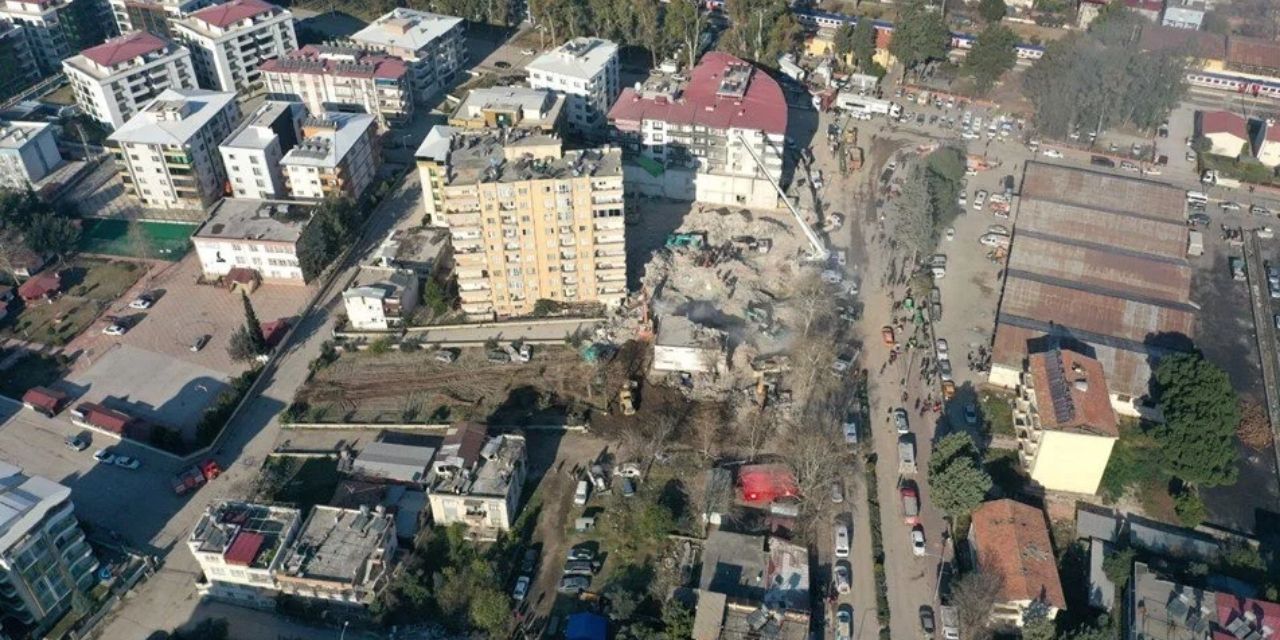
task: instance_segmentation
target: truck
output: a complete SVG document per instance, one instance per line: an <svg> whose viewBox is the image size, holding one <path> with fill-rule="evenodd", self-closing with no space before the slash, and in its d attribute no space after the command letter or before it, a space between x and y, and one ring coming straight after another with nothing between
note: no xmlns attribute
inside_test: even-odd
<svg viewBox="0 0 1280 640"><path fill-rule="evenodd" d="M1189 233L1187 255L1193 257L1198 257L1203 255L1204 250L1203 235L1201 231L1191 230Z"/></svg>
<svg viewBox="0 0 1280 640"><path fill-rule="evenodd" d="M836 106L840 109L859 116L884 115L895 118L901 113L901 106L889 101L868 96L860 95L856 93L844 91L836 95Z"/></svg>
<svg viewBox="0 0 1280 640"><path fill-rule="evenodd" d="M904 484L899 488L902 505L904 522L908 525L914 525L919 523L919 498L916 488L910 484Z"/></svg>
<svg viewBox="0 0 1280 640"><path fill-rule="evenodd" d="M912 434L905 434L899 437L898 444L899 468L899 474L914 475L917 470L915 458L915 444Z"/></svg>
<svg viewBox="0 0 1280 640"><path fill-rule="evenodd" d="M954 606L941 606L940 611L942 638L945 640L960 640L960 635L959 620L957 612Z"/></svg>
<svg viewBox="0 0 1280 640"><path fill-rule="evenodd" d="M216 478L221 474L221 468L215 460L207 459L199 463L184 469L172 477L171 484L176 495L181 496L198 488L207 482Z"/></svg>

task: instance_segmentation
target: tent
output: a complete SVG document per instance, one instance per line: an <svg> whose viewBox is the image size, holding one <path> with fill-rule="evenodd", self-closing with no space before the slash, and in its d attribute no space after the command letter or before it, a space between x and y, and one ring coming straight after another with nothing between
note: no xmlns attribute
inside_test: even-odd
<svg viewBox="0 0 1280 640"><path fill-rule="evenodd" d="M607 640L607 619L600 615L587 612L570 615L568 619L565 634L566 640Z"/></svg>

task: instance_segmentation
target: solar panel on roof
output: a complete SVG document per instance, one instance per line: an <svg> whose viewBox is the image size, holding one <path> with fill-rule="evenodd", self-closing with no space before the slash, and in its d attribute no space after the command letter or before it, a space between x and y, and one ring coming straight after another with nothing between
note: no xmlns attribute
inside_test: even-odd
<svg viewBox="0 0 1280 640"><path fill-rule="evenodd" d="M1071 420L1075 414L1074 401L1071 392L1070 384L1066 379L1064 373L1064 367L1061 350L1054 350L1046 356L1046 365L1050 399L1057 423L1065 423Z"/></svg>

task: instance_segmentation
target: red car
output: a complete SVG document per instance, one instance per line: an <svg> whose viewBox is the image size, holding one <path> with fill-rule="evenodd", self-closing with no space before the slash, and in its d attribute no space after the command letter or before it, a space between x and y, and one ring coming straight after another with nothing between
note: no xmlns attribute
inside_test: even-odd
<svg viewBox="0 0 1280 640"><path fill-rule="evenodd" d="M905 523L909 525L915 525L919 523L919 499L918 494L915 488L910 486L900 487L900 493L903 509L903 515Z"/></svg>

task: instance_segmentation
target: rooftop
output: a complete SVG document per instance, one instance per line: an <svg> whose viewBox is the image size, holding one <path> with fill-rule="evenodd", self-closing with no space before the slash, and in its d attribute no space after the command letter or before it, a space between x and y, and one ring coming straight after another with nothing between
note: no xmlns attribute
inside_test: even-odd
<svg viewBox="0 0 1280 640"><path fill-rule="evenodd" d="M564 104L564 97L551 91L517 86L510 87L492 87L475 89L470 92L455 111L451 120L481 120L486 112L499 111L516 111L517 122L503 123L508 126L531 127L552 127L558 120Z"/></svg>
<svg viewBox="0 0 1280 640"><path fill-rule="evenodd" d="M718 347L719 332L715 330L696 323L684 316L672 315L663 315L659 320L657 336L655 344L659 346L693 348L714 348Z"/></svg>
<svg viewBox="0 0 1280 640"><path fill-rule="evenodd" d="M1221 34L1150 24L1142 25L1142 31L1139 43L1139 48L1150 51L1185 50L1201 59L1222 60L1226 58L1226 38Z"/></svg>
<svg viewBox="0 0 1280 640"><path fill-rule="evenodd" d="M292 545L286 550L279 570L281 576L362 586L382 573L377 564L390 560L383 557L385 534L395 529L393 518L380 507L355 509L351 510L319 505L314 507Z"/></svg>
<svg viewBox="0 0 1280 640"><path fill-rule="evenodd" d="M279 134L271 127L288 112L295 122L300 121L305 114L305 108L301 103L282 101L267 101L245 120L221 143L220 147L252 149L264 149L277 140Z"/></svg>
<svg viewBox="0 0 1280 640"><path fill-rule="evenodd" d="M1217 592L1215 596L1216 612L1216 623L1213 628L1213 640L1262 640L1273 636L1280 627L1280 604L1237 596L1229 593Z"/></svg>
<svg viewBox="0 0 1280 640"><path fill-rule="evenodd" d="M264 62L259 69L265 72L292 73L358 78L401 79L407 71L407 64L399 58L369 52L358 48L326 45L307 45L298 50Z"/></svg>
<svg viewBox="0 0 1280 640"><path fill-rule="evenodd" d="M1111 406L1102 365L1095 359L1084 356L1069 349L1059 348L1030 355L1028 368L1036 394L1041 424L1047 429L1078 432L1109 437L1118 437L1119 433L1115 414Z"/></svg>
<svg viewBox="0 0 1280 640"><path fill-rule="evenodd" d="M1009 602L1042 600L1047 604L1060 609L1066 606L1044 513L1040 509L1008 499L984 502L972 515L970 542L976 549L977 560L983 571L994 573L1002 579L1000 601Z"/></svg>
<svg viewBox="0 0 1280 640"><path fill-rule="evenodd" d="M1134 564L1134 574L1131 580L1133 594L1134 610L1129 612L1132 634L1145 640L1204 640L1209 634L1210 628L1216 616L1216 600L1211 592L1175 583L1161 578L1147 568L1146 564L1139 562Z"/></svg>
<svg viewBox="0 0 1280 640"><path fill-rule="evenodd" d="M0 551L7 550L19 541L51 511L70 499L71 489L44 477L25 475L20 467L0 461Z"/></svg>
<svg viewBox="0 0 1280 640"><path fill-rule="evenodd" d="M1247 131L1248 122L1244 117L1230 112L1229 111L1200 111L1200 130L1202 135L1225 133L1234 135L1246 141L1249 137Z"/></svg>
<svg viewBox="0 0 1280 640"><path fill-rule="evenodd" d="M404 482L420 482L424 480L435 454L435 449L429 447L385 442L373 442L361 450L354 463L354 471L359 474Z"/></svg>
<svg viewBox="0 0 1280 640"><path fill-rule="evenodd" d="M0 121L0 149L20 149L26 146L37 136L54 125L49 123L39 122L7 121Z"/></svg>
<svg viewBox="0 0 1280 640"><path fill-rule="evenodd" d="M207 219L192 237L198 238L240 240L256 240L291 243L296 242L312 215L315 205L297 202L232 198L225 198L218 203Z"/></svg>
<svg viewBox="0 0 1280 640"><path fill-rule="evenodd" d="M343 297L375 298L380 299L399 298L405 290L417 286L417 280L411 272L392 268L372 267L362 267L358 273L356 278L351 287L343 291ZM387 445L391 446L403 446L401 445Z"/></svg>
<svg viewBox="0 0 1280 640"><path fill-rule="evenodd" d="M276 11L282 11L281 7L259 0L232 0L228 2L207 7L192 14L189 18L221 29L225 29L247 19L253 18L259 15Z"/></svg>
<svg viewBox="0 0 1280 640"><path fill-rule="evenodd" d="M79 55L68 59L69 64L98 77L103 77L109 74L83 64L84 60L90 61L101 67L111 69L123 63L129 62L151 53L168 50L176 45L161 37L146 31L134 31L108 40L102 44L83 50Z"/></svg>
<svg viewBox="0 0 1280 640"><path fill-rule="evenodd" d="M808 612L810 588L808 553L804 547L787 542L779 538L768 538L716 530L708 536L703 546L703 562L699 588L724 595L731 599L746 603L767 605L771 609Z"/></svg>
<svg viewBox="0 0 1280 640"><path fill-rule="evenodd" d="M392 47L417 52L430 45L462 23L462 19L443 15L403 8L396 8L349 37L356 43L378 47Z"/></svg>
<svg viewBox="0 0 1280 640"><path fill-rule="evenodd" d="M497 435L486 439L484 426L470 424L450 429L435 459L428 481L430 492L457 495L506 496L513 480L524 463L526 455L526 444L523 437L511 435Z"/></svg>
<svg viewBox="0 0 1280 640"><path fill-rule="evenodd" d="M722 52L709 52L693 69L687 82L683 85L673 76L654 76L645 87L624 89L609 113L609 120L621 129L636 129L643 120L654 120L673 124L705 126L716 129L732 128L763 131L770 134L783 135L787 127L787 103L780 87L774 79L744 61Z"/></svg>
<svg viewBox="0 0 1280 640"><path fill-rule="evenodd" d="M208 507L189 536L189 544L195 552L220 554L228 564L263 569L270 568L300 519L300 513L297 509L233 501L221 501Z"/></svg>
<svg viewBox="0 0 1280 640"><path fill-rule="evenodd" d="M461 133L465 130L458 127L443 125L435 125L429 131L415 153L416 158L443 164L447 161L453 138L455 134Z"/></svg>
<svg viewBox="0 0 1280 640"><path fill-rule="evenodd" d="M496 182L513 182L549 179L566 179L583 176L622 176L621 150L611 147L566 151L562 148L560 139L555 136L517 129L504 131L464 132L455 135L451 138L447 164L447 184L470 184Z"/></svg>
<svg viewBox="0 0 1280 640"><path fill-rule="evenodd" d="M423 274L433 270L444 253L449 247L450 235L448 229L431 227L415 227L396 230L388 240L380 247L378 258L380 264L385 267L399 267L413 270Z"/></svg>
<svg viewBox="0 0 1280 640"><path fill-rule="evenodd" d="M608 40L591 37L579 37L568 41L554 49L543 53L527 64L525 68L529 73L534 71L578 78L586 80L596 76L613 60L617 57L618 45Z"/></svg>
<svg viewBox="0 0 1280 640"><path fill-rule="evenodd" d="M108 139L117 142L141 144L184 145L229 105L235 104L236 96L235 92L217 92L199 89L172 89L167 89L110 135Z"/></svg>
<svg viewBox="0 0 1280 640"><path fill-rule="evenodd" d="M303 122L304 133L307 137L292 149L287 152L281 161L281 165L295 166L336 167L376 123L374 116L362 113L347 113L329 112L322 115L308 118Z"/></svg>
<svg viewBox="0 0 1280 640"><path fill-rule="evenodd" d="M1227 62L1236 65L1275 70L1280 70L1280 42L1258 38L1230 35L1227 39Z"/></svg>

